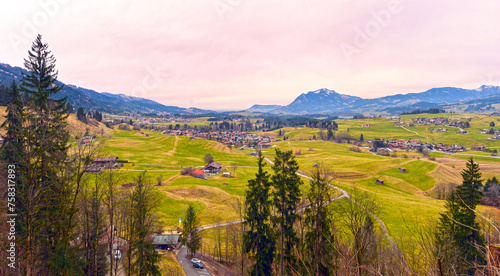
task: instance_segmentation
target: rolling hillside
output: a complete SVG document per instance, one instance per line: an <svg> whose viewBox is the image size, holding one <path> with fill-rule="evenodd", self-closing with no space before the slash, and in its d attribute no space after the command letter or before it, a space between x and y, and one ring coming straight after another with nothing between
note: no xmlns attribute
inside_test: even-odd
<svg viewBox="0 0 500 276"><path fill-rule="evenodd" d="M256 105L245 111L256 112L262 112L274 114L328 114L343 115L370 114L397 114L418 109L441 108L448 110L456 111L455 105L463 107L458 111L467 112L486 112L491 113L500 111L499 101L500 93L500 87L484 85L476 89L466 89L450 87L434 88L418 93L399 94L371 99L366 99L339 93L325 88L301 94L293 102L286 106Z"/></svg>
<svg viewBox="0 0 500 276"><path fill-rule="evenodd" d="M125 112L148 113L156 113L160 112L184 114L197 114L209 112L209 111L193 108L186 109L174 106L166 106L151 100L119 94L105 93L101 93L88 89L58 81L56 85L65 86L54 98L58 99L67 97L69 103L75 108L82 107L86 110L97 110L102 112L115 113ZM0 63L0 85L9 86L13 80L19 82L22 78L22 74L28 72L20 67L13 67L7 64ZM5 97L0 94L0 105L5 105ZM0 89L0 93L4 90Z"/></svg>

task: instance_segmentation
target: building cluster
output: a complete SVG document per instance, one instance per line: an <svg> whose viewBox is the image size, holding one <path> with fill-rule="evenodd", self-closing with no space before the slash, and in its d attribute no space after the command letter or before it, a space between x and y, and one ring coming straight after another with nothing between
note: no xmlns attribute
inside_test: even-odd
<svg viewBox="0 0 500 276"><path fill-rule="evenodd" d="M193 122L195 120L188 118L177 117L171 116L173 117L161 118L139 118L136 122L141 125L146 125L150 124L152 125L156 125L160 123L182 124Z"/></svg>
<svg viewBox="0 0 500 276"><path fill-rule="evenodd" d="M431 124L438 125L449 126L454 127L463 128L467 127L465 122L464 122L457 118L454 120L449 120L448 118L440 117L434 118L420 117L418 118L413 118L410 120L414 123L412 124L427 125ZM465 117L461 119L465 120Z"/></svg>
<svg viewBox="0 0 500 276"><path fill-rule="evenodd" d="M203 132L199 130L193 129L184 129L180 130L164 130L162 134L184 136L188 136L192 139L196 139L196 137L203 139L209 140L213 140L224 144L229 147L244 147L242 146L253 147L259 149L271 147L270 143L274 141L272 137L264 136L249 132L243 131L217 131Z"/></svg>
<svg viewBox="0 0 500 276"><path fill-rule="evenodd" d="M427 150L437 150L445 152L462 152L466 150L466 147L464 146L454 144L452 145L447 145L443 143L435 143L437 142L430 143L426 142L424 143L420 140L416 140L412 139L408 140L402 139L393 139L388 142L388 148L393 148L413 150L420 150L418 149Z"/></svg>

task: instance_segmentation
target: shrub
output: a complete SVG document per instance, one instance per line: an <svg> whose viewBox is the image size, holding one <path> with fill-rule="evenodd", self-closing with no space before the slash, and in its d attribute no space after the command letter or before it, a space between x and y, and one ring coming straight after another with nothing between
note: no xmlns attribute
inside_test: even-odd
<svg viewBox="0 0 500 276"><path fill-rule="evenodd" d="M354 147L350 147L350 150L354 152L361 153L361 149L359 147L353 146Z"/></svg>
<svg viewBox="0 0 500 276"><path fill-rule="evenodd" d="M192 175L192 174L194 170L194 168L192 167L186 167L181 170L181 175Z"/></svg>
<svg viewBox="0 0 500 276"><path fill-rule="evenodd" d="M456 189L456 184L452 183L438 183L431 191L431 196L437 199L443 200L447 199L450 194Z"/></svg>

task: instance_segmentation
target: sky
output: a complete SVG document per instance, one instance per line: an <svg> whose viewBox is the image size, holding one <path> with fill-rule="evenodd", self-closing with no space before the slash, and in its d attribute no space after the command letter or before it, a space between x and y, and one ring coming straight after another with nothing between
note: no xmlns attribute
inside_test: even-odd
<svg viewBox="0 0 500 276"><path fill-rule="evenodd" d="M450 86L473 89L483 84L500 86L500 0L475 1L453 0L436 1L358 0L169 0L122 1L118 0L54 0L32 1L4 2L0 17L0 62L21 67L32 42L39 32L56 58L60 81L97 91L147 98L168 105L216 110L235 110L248 108L254 104L288 104L301 94L322 88L332 89L339 93L370 98L402 93L422 92L434 87Z"/></svg>

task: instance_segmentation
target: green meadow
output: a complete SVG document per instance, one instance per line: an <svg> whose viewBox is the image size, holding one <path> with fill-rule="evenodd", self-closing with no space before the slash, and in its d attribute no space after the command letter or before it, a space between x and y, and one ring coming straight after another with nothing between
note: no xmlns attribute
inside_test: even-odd
<svg viewBox="0 0 500 276"><path fill-rule="evenodd" d="M148 138L138 132L117 130L104 142L105 153L126 161L119 171L125 182L133 182L133 178L144 171L151 182L155 183L158 176L162 176L162 186L156 186L159 196L158 217L166 229L176 228L187 207L191 204L199 214L203 226L221 221L239 220L238 206L243 202L248 180L254 177L257 170L257 158L250 155L252 149L230 149L217 142L202 140L192 140L187 137L166 135L147 130ZM432 152L431 156L437 157L436 162L424 159L414 152L398 151L398 157L378 156L364 149L360 153L349 150L354 145L333 143L328 141L308 141L312 136L318 133L318 129L298 127L284 129L287 136L295 141L286 140L273 143L271 148L263 149L263 154L270 159L274 159L275 149L300 151L300 155L296 155L301 172L310 173L314 171L314 162L326 167L334 173L333 183L339 187L348 191L356 187L361 190L373 194L382 208L379 217L384 221L390 234L398 237L407 235L408 226L419 222L435 220L444 209L444 201L436 200L429 195L436 184L444 182L460 183L460 173L464 162L471 154L478 155L474 157L485 170L483 175L489 177L500 173L497 159L480 152L468 152L451 155ZM338 121L340 131L348 131L352 136L363 133L365 139L374 138L423 138L404 129L394 127L392 121L385 118L371 118L358 120ZM188 166L204 166L203 158L208 153L223 165L223 169L232 173L233 177L212 176L208 180L179 175L182 168ZM470 126L481 128L492 119L486 116L473 115ZM309 185L309 180L303 178L302 192L306 195ZM277 137L279 130L261 134ZM416 133L429 136L429 133L415 127ZM368 128L356 127L368 122L374 126ZM376 179L384 178L384 185L376 185ZM399 173L399 167L406 167L407 173ZM346 198L330 205L342 204ZM266 170L271 172L270 165L266 165ZM447 116L457 116L454 114L443 114ZM449 131L442 138L453 132ZM488 206L480 209L487 210Z"/></svg>
<svg viewBox="0 0 500 276"><path fill-rule="evenodd" d="M400 119L406 123L410 123L412 118L423 117L429 118L442 117L447 117L449 121L468 121L471 127L466 129L469 134L457 134L459 129L455 127L435 125L431 124L427 125L416 125L403 128L394 126L394 121L386 117L374 118L369 118L354 120L338 120L339 131L347 131L352 137L359 138L362 133L365 139L372 139L377 138L382 139L417 139L426 142L432 142L463 145L469 148L473 146L484 145L490 147L499 146L500 142L486 140L493 135L485 134L481 134L481 129L490 129L490 123L493 122L498 126L492 127L498 131L500 127L500 117L487 115L469 114L442 113L440 114L426 114L402 115ZM435 128L446 128L447 132L431 132ZM360 127L364 124L371 124L371 127Z"/></svg>

